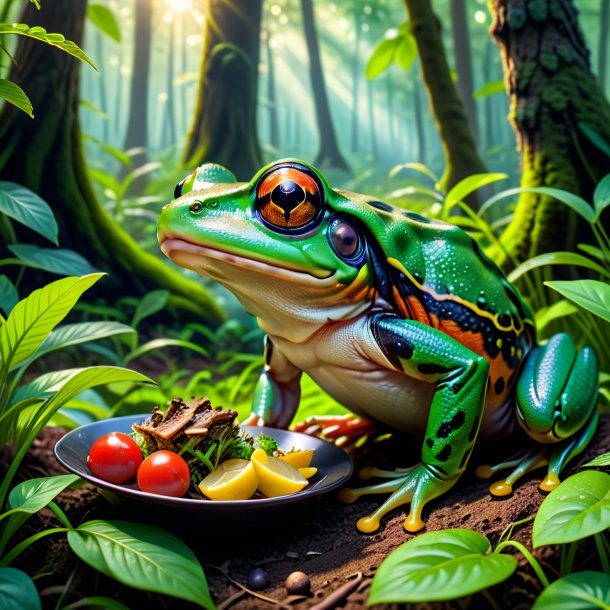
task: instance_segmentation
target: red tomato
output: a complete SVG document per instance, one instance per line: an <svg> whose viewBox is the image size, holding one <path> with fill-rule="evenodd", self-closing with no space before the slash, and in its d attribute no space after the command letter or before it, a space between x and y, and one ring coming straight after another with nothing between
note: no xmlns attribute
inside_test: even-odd
<svg viewBox="0 0 610 610"><path fill-rule="evenodd" d="M135 476L142 462L142 454L138 445L129 435L118 432L111 432L96 440L90 450L87 460L88 465L93 474L106 481L119 484L127 481Z"/></svg>
<svg viewBox="0 0 610 610"><path fill-rule="evenodd" d="M183 497L190 484L190 470L184 459L176 453L168 450L159 450L148 456L142 463L137 474L138 487L144 492L175 497Z"/></svg>

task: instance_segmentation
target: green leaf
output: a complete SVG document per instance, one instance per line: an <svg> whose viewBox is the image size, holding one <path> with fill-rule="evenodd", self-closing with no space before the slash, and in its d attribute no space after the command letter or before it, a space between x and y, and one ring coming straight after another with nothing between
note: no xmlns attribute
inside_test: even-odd
<svg viewBox="0 0 610 610"><path fill-rule="evenodd" d="M209 357L209 353L202 347L192 342L178 339L164 338L158 338L150 341L140 346L126 355L124 359L125 364L149 352L168 347L178 347L194 351L205 357Z"/></svg>
<svg viewBox="0 0 610 610"><path fill-rule="evenodd" d="M87 11L87 15L93 24L102 32L117 42L121 42L121 36L119 26L113 13L105 5L97 3L88 4Z"/></svg>
<svg viewBox="0 0 610 610"><path fill-rule="evenodd" d="M0 568L0 610L14 610L17 608L20 610L41 610L41 602L37 590L33 581L29 575L22 571L11 567Z"/></svg>
<svg viewBox="0 0 610 610"><path fill-rule="evenodd" d="M33 354L53 328L65 317L85 290L90 287L105 274L99 273L80 277L74 277L64 278L51 283L33 292L15 306L6 322L0 329L0 355L5 367L12 370L28 357Z"/></svg>
<svg viewBox="0 0 610 610"><path fill-rule="evenodd" d="M446 204L447 210L456 203L465 199L470 194L476 190L494 182L508 178L508 175L503 173L483 173L471 175L457 183L447 194L446 199Z"/></svg>
<svg viewBox="0 0 610 610"><path fill-rule="evenodd" d="M65 40L64 36L60 34L48 34L44 28L36 26L30 28L27 24L5 23L0 23L0 35L9 34L15 34L30 37L58 48L80 60L84 61L97 70L97 68L87 55L73 42Z"/></svg>
<svg viewBox="0 0 610 610"><path fill-rule="evenodd" d="M571 265L584 267L595 271L603 276L610 277L610 273L603 267L593 261L589 258L577 253L560 251L556 252L545 253L528 259L522 263L507 276L508 281L512 283L529 271L547 265Z"/></svg>
<svg viewBox="0 0 610 610"><path fill-rule="evenodd" d="M503 80L497 80L486 83L473 93L472 97L476 99L500 93L506 92L505 84Z"/></svg>
<svg viewBox="0 0 610 610"><path fill-rule="evenodd" d="M28 364L40 357L53 351L80 344L122 334L131 333L135 333L134 329L130 326L112 321L103 321L101 322L88 322L69 324L55 329L47 336L37 350L28 360Z"/></svg>
<svg viewBox="0 0 610 610"><path fill-rule="evenodd" d="M118 193L122 192L122 187L120 183L110 174L101 170L97 170L93 168L89 168L89 174L91 179L99 183L103 188L111 191L115 196L118 200Z"/></svg>
<svg viewBox="0 0 610 610"><path fill-rule="evenodd" d="M540 332L551 322L557 319L571 315L579 311L577 307L568 300L563 299L547 307L539 309L535 314L535 321L538 332Z"/></svg>
<svg viewBox="0 0 610 610"><path fill-rule="evenodd" d="M603 152L610 158L610 145L598 132L588 125L584 123L578 123L578 127L585 135L599 150Z"/></svg>
<svg viewBox="0 0 610 610"><path fill-rule="evenodd" d="M607 321L610 322L610 285L601 281L588 279L583 280L547 281L543 284L552 288L578 305Z"/></svg>
<svg viewBox="0 0 610 610"><path fill-rule="evenodd" d="M67 534L68 542L74 553L82 560L98 571L127 585L138 589L172 595L192 602L210 610L216 607L210 596L204 573L197 559L190 549L180 540L171 534L159 528L144 524L119 521L94 520L85 523Z"/></svg>
<svg viewBox="0 0 610 610"><path fill-rule="evenodd" d="M86 597L71 605L64 606L63 610L76 610L76 608L101 608L105 610L130 610L127 606L117 600L103 596L93 596L91 597Z"/></svg>
<svg viewBox="0 0 610 610"><path fill-rule="evenodd" d="M591 470L580 472L570 477L560 484L542 503L534 521L532 538L534 548L551 544L562 544L577 541L610 528L610 474Z"/></svg>
<svg viewBox="0 0 610 610"><path fill-rule="evenodd" d="M608 610L610 606L610 576L600 572L584 571L567 575L554 582L541 593L532 606L532 610Z"/></svg>
<svg viewBox="0 0 610 610"><path fill-rule="evenodd" d="M593 199L595 210L595 222L601 214L610 204L610 174L608 174L597 185L593 195Z"/></svg>
<svg viewBox="0 0 610 610"><path fill-rule="evenodd" d="M46 506L60 493L79 480L79 476L72 474L67 474L48 477L43 477L26 480L12 489L8 499L10 509L32 514L37 512Z"/></svg>
<svg viewBox="0 0 610 610"><path fill-rule="evenodd" d="M71 378L85 369L83 368L77 368L73 369L65 369L51 372L39 375L32 381L26 384L19 386L14 393L10 402L9 407L13 406L20 402L31 399L46 399L56 392Z"/></svg>
<svg viewBox="0 0 610 610"><path fill-rule="evenodd" d="M399 40L398 36L393 38L383 38L375 48L367 63L365 70L366 78L370 80L375 78L387 70L392 63L396 52Z"/></svg>
<svg viewBox="0 0 610 610"><path fill-rule="evenodd" d="M132 325L135 329L141 321L146 318L163 309L166 305L170 294L169 291L161 289L148 292L139 302L134 313Z"/></svg>
<svg viewBox="0 0 610 610"><path fill-rule="evenodd" d="M31 190L12 182L0 181L0 211L20 223L41 235L58 246L58 227L53 213L49 205Z"/></svg>
<svg viewBox="0 0 610 610"><path fill-rule="evenodd" d="M87 134L83 134L83 139L92 143L101 148L110 155L118 161L123 165L127 167L131 165L132 161L127 153L96 138Z"/></svg>
<svg viewBox="0 0 610 610"><path fill-rule="evenodd" d="M603 454L598 456L592 460L587 463L583 465L583 468L588 467L610 467L610 452Z"/></svg>
<svg viewBox="0 0 610 610"><path fill-rule="evenodd" d="M438 177L428 168L425 164L417 162L412 162L410 163L400 164L393 167L389 172L388 177L392 178L396 176L400 171L404 169L408 169L416 171L423 174L431 179L436 185L439 181Z"/></svg>
<svg viewBox="0 0 610 610"><path fill-rule="evenodd" d="M396 49L394 58L397 64L405 71L409 71L411 68L417 56L417 45L414 36L409 32L400 36Z"/></svg>
<svg viewBox="0 0 610 610"><path fill-rule="evenodd" d="M8 316L19 300L19 296L16 288L5 275L0 275L0 309Z"/></svg>
<svg viewBox="0 0 610 610"><path fill-rule="evenodd" d="M90 101L81 99L79 103L81 107L92 112L97 116L103 120L107 120L109 116ZM86 137L91 137L90 135Z"/></svg>
<svg viewBox="0 0 610 610"><path fill-rule="evenodd" d="M27 266L44 270L48 272L66 276L75 275L86 275L93 272L93 268L87 260L75 251L61 248L55 249L39 248L38 246L25 244L12 244L7 247L17 258L27 264Z"/></svg>
<svg viewBox="0 0 610 610"><path fill-rule="evenodd" d="M27 114L30 118L34 118L33 109L31 102L25 92L17 84L5 79L0 79L0 98L14 105Z"/></svg>
<svg viewBox="0 0 610 610"><path fill-rule="evenodd" d="M474 531L458 529L425 533L401 545L383 561L373 579L368 604L443 601L465 596L502 582L514 572L517 566L517 559L511 555L490 554L491 547L486 537Z"/></svg>

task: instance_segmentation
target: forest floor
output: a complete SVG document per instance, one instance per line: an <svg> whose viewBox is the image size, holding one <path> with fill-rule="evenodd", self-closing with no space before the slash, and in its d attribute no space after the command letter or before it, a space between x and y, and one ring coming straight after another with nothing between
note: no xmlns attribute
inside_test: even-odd
<svg viewBox="0 0 610 610"><path fill-rule="evenodd" d="M382 498L373 496L346 507L330 494L307 505L304 511L285 514L286 521L254 526L237 523L194 522L180 524L164 522L159 524L176 532L193 550L202 562L211 592L220 609L250 610L262 608L293 608L297 610L343 608L350 610L365 608L372 577L382 561L391 551L411 537L403 530L404 511L395 511L383 523L381 530L373 535L358 534L355 521L376 507ZM513 524L534 515L545 496L537 487L542 470L518 483L512 495L505 499L494 499L487 490L488 482L476 480L471 466L456 487L440 499L431 503L424 512L428 531L450 528L473 529L487 536L494 545L502 532ZM36 582L43 595L44 607L52 608L77 563L64 538L47 537L33 546L21 557L17 566L38 577ZM190 604L171 598L133 591L86 568L87 572L78 579L64 603L76 600L83 595L110 595L132 608L195 608ZM91 484L67 490L57 500L74 525L93 518L133 519L138 517L110 505ZM497 608L529 609L540 587L527 563L519 554L520 564L517 573L507 582L490 590ZM22 470L23 477L41 476L65 472L53 456L53 446L65 431L58 428L46 428L32 447ZM587 450L570 468L568 474L593 457L610 450L610 415L602 417L600 430ZM249 572L258 566L269 575L270 586L258 592L271 600L266 602L243 591ZM284 585L286 577L295 570L305 572L311 581L311 593L308 597L288 595ZM382 453L384 462L394 461L397 451L405 461L405 442L403 438L390 441L383 451L366 455L361 463L378 462ZM510 447L496 444L472 455L471 464L486 463L493 449L492 462L515 451L513 441ZM558 563L557 548L550 547L534 552L552 580ZM37 530L57 525L54 515L46 509L28 521L28 527ZM574 569L596 568L593 549L582 543ZM531 547L531 521L514 529L513 538ZM468 606L478 609L490 607L487 597L475 595ZM455 607L451 604L421 605L420 608ZM414 462L420 449L411 441Z"/></svg>

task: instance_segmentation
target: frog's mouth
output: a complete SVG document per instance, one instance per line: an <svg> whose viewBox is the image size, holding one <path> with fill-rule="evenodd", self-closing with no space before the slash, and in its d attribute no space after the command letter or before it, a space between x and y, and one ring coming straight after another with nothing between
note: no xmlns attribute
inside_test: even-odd
<svg viewBox="0 0 610 610"><path fill-rule="evenodd" d="M246 270L295 283L299 283L321 287L326 286L335 286L334 272L319 271L315 270L308 271L275 264L271 264L261 260L225 251L214 247L195 244L180 238L171 237L159 238L160 246L163 253L171 260L177 264L195 271L203 275L207 275L200 259L214 259Z"/></svg>

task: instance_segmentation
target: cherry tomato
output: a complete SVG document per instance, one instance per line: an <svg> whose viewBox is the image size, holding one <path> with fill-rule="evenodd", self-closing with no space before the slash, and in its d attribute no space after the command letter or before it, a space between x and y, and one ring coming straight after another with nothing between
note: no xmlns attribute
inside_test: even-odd
<svg viewBox="0 0 610 610"><path fill-rule="evenodd" d="M183 497L190 484L190 470L184 459L176 453L168 450L159 450L148 456L142 463L137 474L138 487L144 492L175 497Z"/></svg>
<svg viewBox="0 0 610 610"><path fill-rule="evenodd" d="M118 484L126 482L135 476L142 462L142 454L138 445L129 435L118 432L112 432L101 437L94 442L87 458L87 463L93 474L106 481Z"/></svg>

